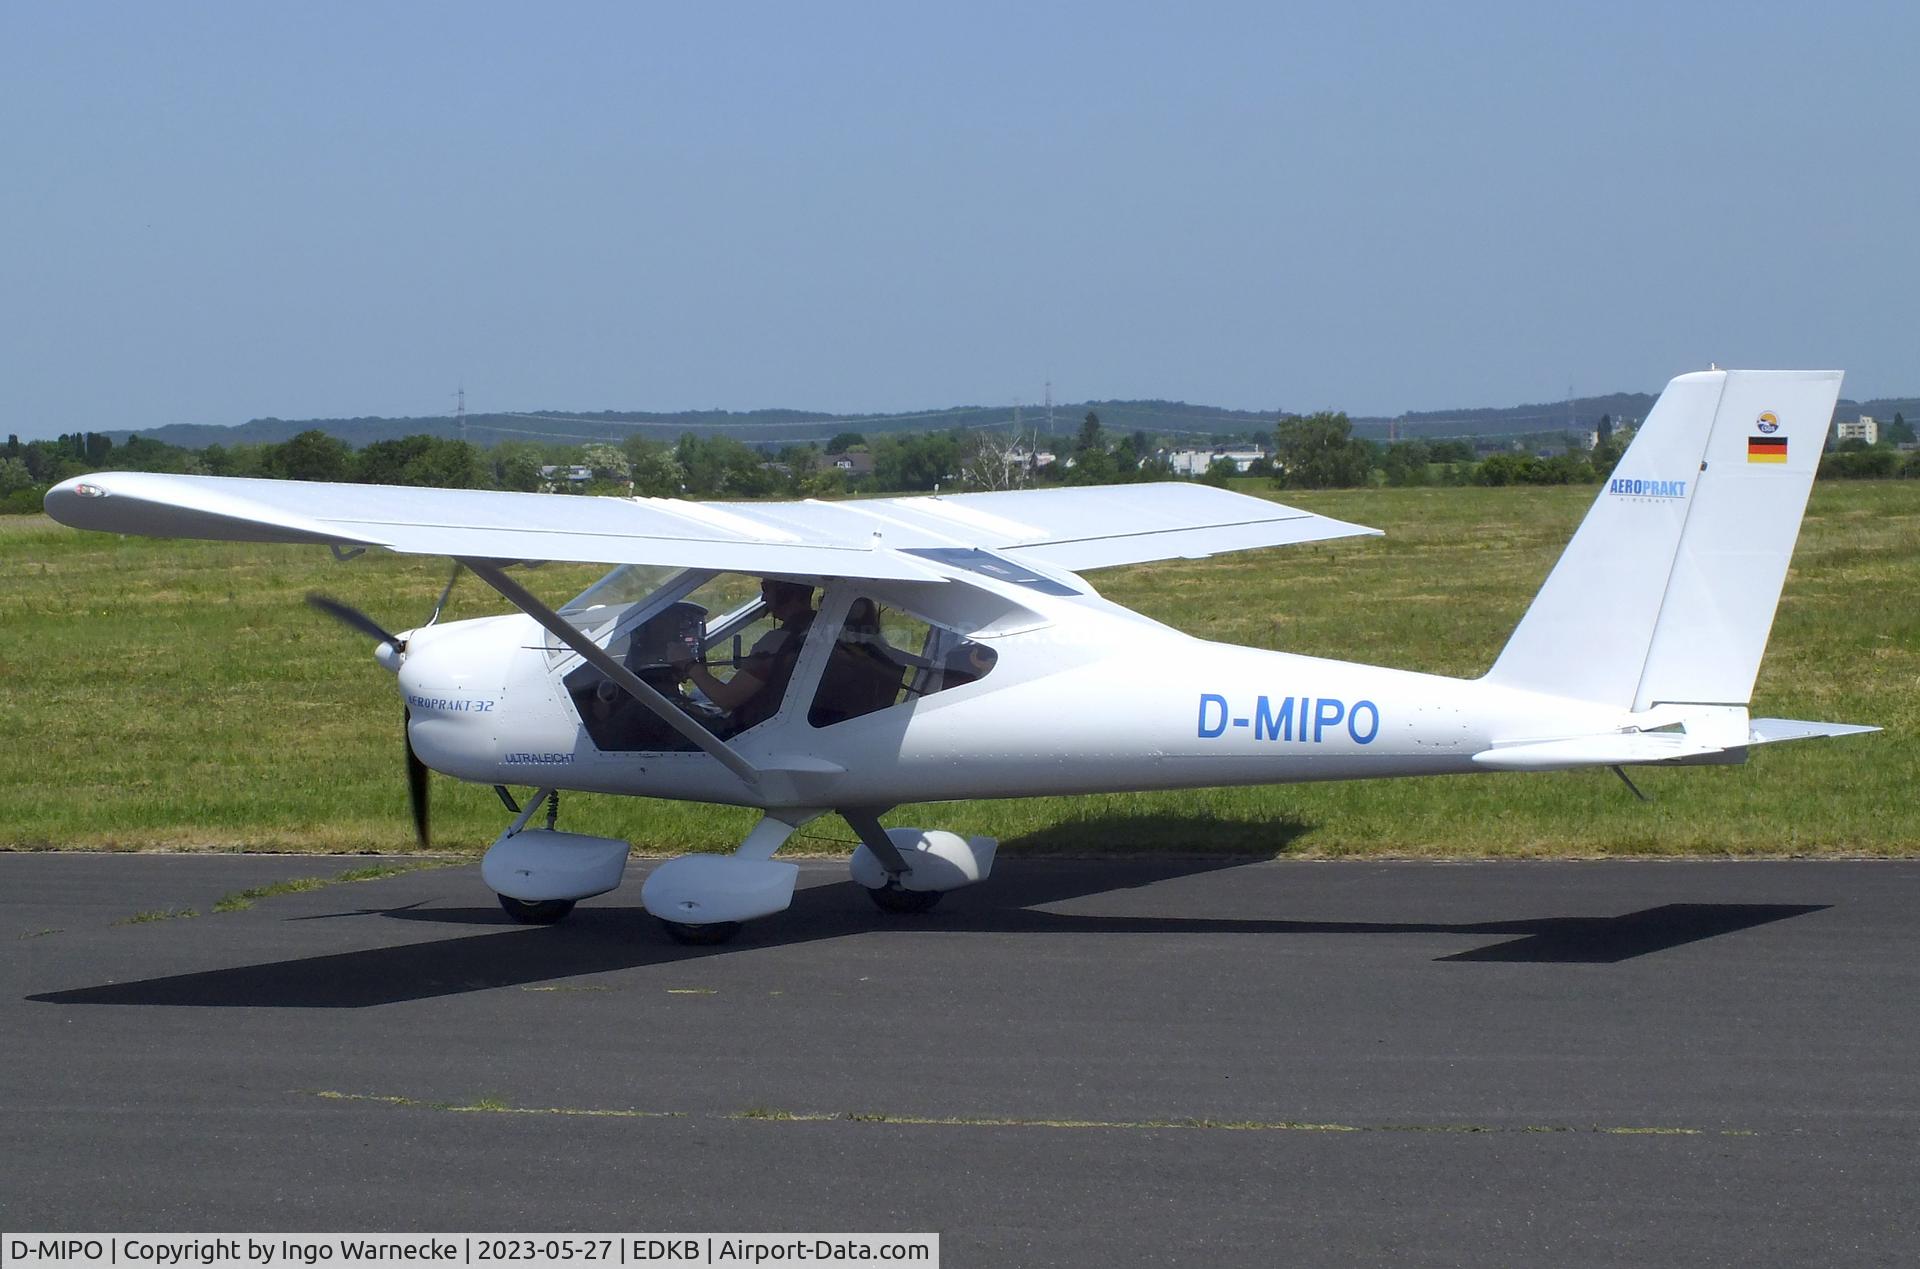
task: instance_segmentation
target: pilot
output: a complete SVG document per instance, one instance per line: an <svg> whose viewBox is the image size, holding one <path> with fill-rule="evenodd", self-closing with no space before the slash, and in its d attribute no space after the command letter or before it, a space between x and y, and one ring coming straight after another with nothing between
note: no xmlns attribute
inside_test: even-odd
<svg viewBox="0 0 1920 1269"><path fill-rule="evenodd" d="M684 601L671 605L631 632L623 659L624 667L667 700L687 712L699 715L700 709L683 692L684 677L672 664L674 648L698 649L705 610ZM582 705L601 726L593 733L600 747L626 750L686 747L668 725L611 679L600 678L594 685L590 701L582 697Z"/></svg>
<svg viewBox="0 0 1920 1269"><path fill-rule="evenodd" d="M671 652L673 667L727 713L735 734L770 718L779 708L815 614L812 604L814 588L803 583L766 579L761 584L761 596L778 625L759 639L731 678L722 680L682 646Z"/></svg>

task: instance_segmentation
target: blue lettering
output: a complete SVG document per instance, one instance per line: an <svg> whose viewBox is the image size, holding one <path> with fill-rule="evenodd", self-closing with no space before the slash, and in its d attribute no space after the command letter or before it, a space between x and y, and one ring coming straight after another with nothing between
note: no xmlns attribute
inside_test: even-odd
<svg viewBox="0 0 1920 1269"><path fill-rule="evenodd" d="M1355 743L1363 745L1369 743L1377 736L1379 728L1379 712L1377 706L1368 699L1355 702L1348 714L1347 726L1351 737ZM1358 721L1363 710L1370 716L1371 722L1366 734L1362 735L1359 728Z"/></svg>
<svg viewBox="0 0 1920 1269"><path fill-rule="evenodd" d="M1272 712L1268 696L1259 696L1257 700L1254 720L1255 740L1269 739L1291 740L1293 735L1294 702L1292 697L1283 698L1282 707L1277 715Z"/></svg>
<svg viewBox="0 0 1920 1269"><path fill-rule="evenodd" d="M1685 499L1688 482L1683 480L1653 480L1615 477L1610 479L1607 487L1609 492L1617 495L1641 497Z"/></svg>
<svg viewBox="0 0 1920 1269"><path fill-rule="evenodd" d="M1213 738L1224 734L1227 722L1227 702L1223 696L1215 694L1202 694L1200 698L1197 735L1201 738ZM1210 703L1218 709L1217 720L1210 727L1208 717Z"/></svg>
<svg viewBox="0 0 1920 1269"><path fill-rule="evenodd" d="M1317 703L1314 713L1314 730L1313 739L1315 743L1321 743L1323 736L1323 731L1326 726L1339 724L1345 715L1345 708L1342 702L1336 699L1322 698Z"/></svg>

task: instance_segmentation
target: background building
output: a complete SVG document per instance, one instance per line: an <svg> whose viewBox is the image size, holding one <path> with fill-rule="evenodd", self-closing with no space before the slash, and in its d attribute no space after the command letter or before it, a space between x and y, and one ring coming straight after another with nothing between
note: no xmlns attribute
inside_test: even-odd
<svg viewBox="0 0 1920 1269"><path fill-rule="evenodd" d="M1872 416L1861 415L1856 422L1837 422L1835 426L1835 440L1839 442L1856 439L1862 440L1870 446L1878 443L1878 424Z"/></svg>

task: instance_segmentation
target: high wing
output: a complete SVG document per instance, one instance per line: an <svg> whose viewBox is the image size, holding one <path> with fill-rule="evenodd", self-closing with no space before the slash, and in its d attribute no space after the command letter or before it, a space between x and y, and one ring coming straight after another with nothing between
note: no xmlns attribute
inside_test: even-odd
<svg viewBox="0 0 1920 1269"><path fill-rule="evenodd" d="M940 581L949 574L933 565L942 552L984 550L1066 571L1378 533L1370 529L1265 500L1202 485L1173 482L828 502L703 503L673 499L593 497L121 472L91 474L50 489L44 503L51 517L72 527L150 536L381 547L398 552L484 559L646 564L808 576Z"/></svg>

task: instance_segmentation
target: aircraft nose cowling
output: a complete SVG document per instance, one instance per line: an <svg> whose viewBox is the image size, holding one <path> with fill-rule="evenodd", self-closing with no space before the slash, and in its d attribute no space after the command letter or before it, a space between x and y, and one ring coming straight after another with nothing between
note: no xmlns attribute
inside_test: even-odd
<svg viewBox="0 0 1920 1269"><path fill-rule="evenodd" d="M408 716L410 741L420 759L433 769L465 779L487 779L497 754L511 660L521 642L500 619L484 619L412 631L396 672Z"/></svg>

